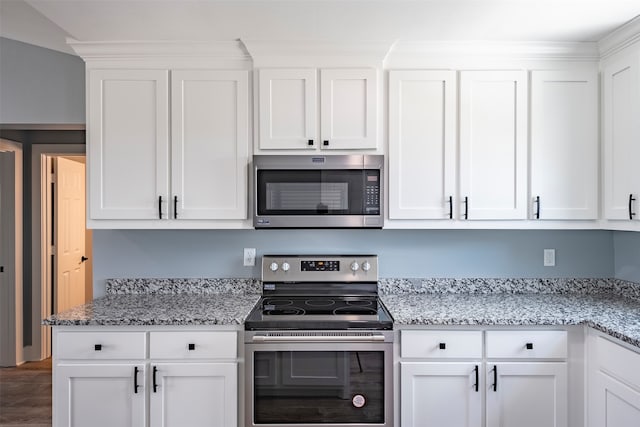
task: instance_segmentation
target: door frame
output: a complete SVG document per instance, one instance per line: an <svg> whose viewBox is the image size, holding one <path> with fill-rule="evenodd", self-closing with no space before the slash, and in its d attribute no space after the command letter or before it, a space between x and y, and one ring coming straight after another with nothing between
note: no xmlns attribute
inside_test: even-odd
<svg viewBox="0 0 640 427"><path fill-rule="evenodd" d="M22 201L23 187L22 143L0 138L0 151L13 153L13 167L6 170L0 170L0 174L8 173L6 177L13 184L9 191L3 191L0 197L12 207L11 209L2 208L6 218L3 217L1 227L8 225L8 232L12 239L2 238L0 242L0 246L5 257L5 266L7 270L3 273L8 281L14 285L8 291L9 297L0 308L6 318L9 329L0 338L5 340L0 345L0 366L13 366L24 363L23 344L23 205Z"/></svg>
<svg viewBox="0 0 640 427"><path fill-rule="evenodd" d="M49 180L45 162L47 156L58 156L81 155L86 154L86 146L82 144L33 144L31 157L32 179L31 186L32 238L32 345L24 348L25 360L41 360L51 355L51 328L41 325L42 320L51 315L51 291L47 277L50 272L47 267L49 247L47 243L48 231L47 217L48 219L47 203L42 203L47 194L46 190Z"/></svg>

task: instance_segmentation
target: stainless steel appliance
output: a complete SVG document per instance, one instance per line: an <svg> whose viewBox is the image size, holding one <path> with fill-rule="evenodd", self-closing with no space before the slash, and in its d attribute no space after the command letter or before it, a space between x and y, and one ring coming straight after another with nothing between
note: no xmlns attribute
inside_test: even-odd
<svg viewBox="0 0 640 427"><path fill-rule="evenodd" d="M380 155L320 155L316 156L256 155L253 159L254 173L253 224L255 228L383 228L383 207L384 157Z"/></svg>
<svg viewBox="0 0 640 427"><path fill-rule="evenodd" d="M262 263L263 295L245 321L246 404L245 425L279 427L325 426L340 427L391 427L393 423L393 374L392 363L393 343L392 318L378 298L377 291L378 269L377 256L369 255L347 256L274 256L263 256Z"/></svg>

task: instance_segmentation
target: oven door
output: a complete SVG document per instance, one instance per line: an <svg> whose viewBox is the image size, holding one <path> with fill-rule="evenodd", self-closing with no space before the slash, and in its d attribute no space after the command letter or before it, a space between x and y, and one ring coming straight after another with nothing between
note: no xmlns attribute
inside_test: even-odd
<svg viewBox="0 0 640 427"><path fill-rule="evenodd" d="M249 343L246 347L246 426L294 427L299 426L330 426L341 427L368 426L391 427L393 423L392 363L392 342L346 342L342 340L317 342L315 337L306 342L293 341Z"/></svg>

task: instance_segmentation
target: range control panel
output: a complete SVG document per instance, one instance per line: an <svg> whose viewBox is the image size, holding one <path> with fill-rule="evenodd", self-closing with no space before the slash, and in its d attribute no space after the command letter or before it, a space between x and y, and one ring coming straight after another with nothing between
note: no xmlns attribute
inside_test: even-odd
<svg viewBox="0 0 640 427"><path fill-rule="evenodd" d="M312 282L316 281L337 282L378 281L378 255L342 255L338 256L314 255L305 256L295 255L264 255L262 259L262 282Z"/></svg>

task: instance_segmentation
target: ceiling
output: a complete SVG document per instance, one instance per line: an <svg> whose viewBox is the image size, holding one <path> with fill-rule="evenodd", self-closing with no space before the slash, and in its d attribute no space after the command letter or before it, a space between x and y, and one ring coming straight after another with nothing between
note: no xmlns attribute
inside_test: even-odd
<svg viewBox="0 0 640 427"><path fill-rule="evenodd" d="M0 36L69 53L74 53L66 44L67 36L82 41L180 40L186 41L265 40L322 40L387 41L401 40L436 41L486 40L491 41L597 41L640 14L640 0L0 0Z"/></svg>

